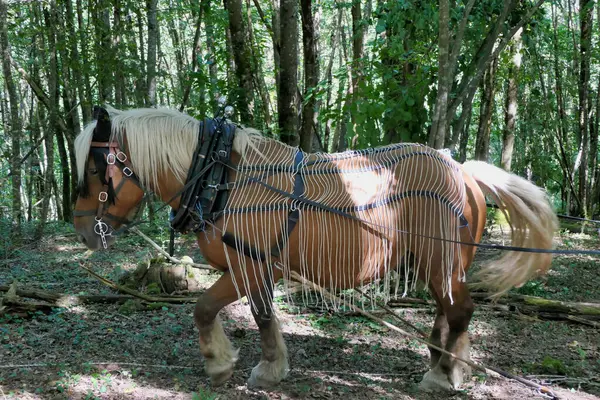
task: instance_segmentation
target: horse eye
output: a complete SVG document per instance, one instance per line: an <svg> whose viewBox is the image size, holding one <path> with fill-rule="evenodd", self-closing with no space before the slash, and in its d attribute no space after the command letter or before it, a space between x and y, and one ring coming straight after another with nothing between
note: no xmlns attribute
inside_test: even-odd
<svg viewBox="0 0 600 400"><path fill-rule="evenodd" d="M90 175L94 176L98 174L98 170L96 169L90 169L87 171L91 174Z"/></svg>

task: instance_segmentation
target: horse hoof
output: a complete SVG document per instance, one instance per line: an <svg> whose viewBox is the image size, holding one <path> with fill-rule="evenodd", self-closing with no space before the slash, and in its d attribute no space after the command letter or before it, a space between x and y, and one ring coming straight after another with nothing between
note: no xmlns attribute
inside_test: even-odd
<svg viewBox="0 0 600 400"><path fill-rule="evenodd" d="M211 376L210 378L211 380L211 386L216 387L223 385L224 383L230 379L233 374L233 368L230 369L222 372Z"/></svg>
<svg viewBox="0 0 600 400"><path fill-rule="evenodd" d="M451 384L447 375L441 372L439 369L435 368L427 372L424 376L419 386L420 390L428 392L439 392L443 391L450 392L455 390L454 385Z"/></svg>
<svg viewBox="0 0 600 400"><path fill-rule="evenodd" d="M247 382L248 388L269 388L279 384L280 381L286 377L288 372L287 360L283 363L262 361L252 369L251 375Z"/></svg>

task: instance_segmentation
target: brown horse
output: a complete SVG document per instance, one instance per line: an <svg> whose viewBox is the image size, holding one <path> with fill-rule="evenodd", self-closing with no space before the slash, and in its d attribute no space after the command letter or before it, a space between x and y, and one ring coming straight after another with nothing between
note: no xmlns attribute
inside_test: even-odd
<svg viewBox="0 0 600 400"><path fill-rule="evenodd" d="M248 385L267 386L280 382L288 372L287 351L272 306L273 284L282 278L288 283L292 271L332 292L377 281L384 297L408 291L418 279L426 282L438 307L430 342L464 358L469 358L468 326L474 309L465 278L473 257L486 221L484 190L507 216L515 246L549 249L558 222L543 191L529 182L483 162L458 163L434 149L414 144L400 144L368 150L329 154L307 154L242 127L234 127L223 119L199 121L176 111L164 109L105 110L97 108L95 118L75 140L80 193L75 210L75 227L81 239L91 250L109 246L114 239L113 233L132 219L146 190L152 191L173 208L172 225L179 230L196 232L199 246L207 262L224 273L221 278L198 299L194 315L199 332L200 349L205 358L205 369L215 386L231 377L238 354L226 337L217 315L222 308L246 295L261 335L262 359L252 371ZM551 255L508 251L501 259L482 268L478 279L500 294L550 267ZM425 389L457 389L468 366L431 348L431 368L421 383ZM403 289L391 284L393 272L405 275Z"/></svg>

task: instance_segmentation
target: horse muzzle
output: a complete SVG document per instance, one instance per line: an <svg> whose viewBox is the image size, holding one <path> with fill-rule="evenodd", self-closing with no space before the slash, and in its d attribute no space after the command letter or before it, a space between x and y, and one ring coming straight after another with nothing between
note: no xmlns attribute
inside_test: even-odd
<svg viewBox="0 0 600 400"><path fill-rule="evenodd" d="M75 229L77 233L78 240L85 245L88 249L92 250L107 249L115 241L115 237L112 235L113 229L108 225L102 221L95 220L92 225L88 224L82 225L75 223Z"/></svg>

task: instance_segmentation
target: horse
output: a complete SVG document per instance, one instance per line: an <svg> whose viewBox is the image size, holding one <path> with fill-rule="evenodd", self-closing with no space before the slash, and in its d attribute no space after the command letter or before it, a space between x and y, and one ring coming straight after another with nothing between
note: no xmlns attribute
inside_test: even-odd
<svg viewBox="0 0 600 400"><path fill-rule="evenodd" d="M238 353L224 333L218 314L225 306L245 296L259 330L262 355L247 381L250 387L268 387L278 384L289 372L287 351L273 305L274 283L293 281L292 272L332 292L376 282L385 296L404 294L420 280L426 284L437 306L430 343L469 360L469 340L467 331L474 309L465 278L486 225L486 195L500 208L510 226L512 245L551 250L558 221L544 191L528 181L484 162L471 161L461 164L437 150L419 144L405 143L333 154L306 153L221 117L200 121L184 113L166 108L121 110L95 107L94 118L75 140L79 192L74 213L74 226L81 241L90 249L108 249L120 232L128 227L137 212L145 192L152 192L172 208L171 225L177 231L196 234L200 251L209 264L224 274L199 297L193 312L206 372L215 387L231 378ZM499 295L546 271L551 263L551 254L509 251L498 260L483 266L475 278ZM431 365L420 383L424 390L452 390L458 388L469 373L468 365L430 347ZM404 275L403 287L391 277Z"/></svg>

